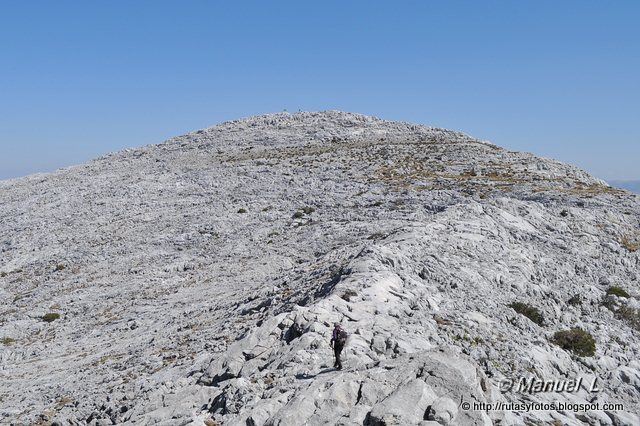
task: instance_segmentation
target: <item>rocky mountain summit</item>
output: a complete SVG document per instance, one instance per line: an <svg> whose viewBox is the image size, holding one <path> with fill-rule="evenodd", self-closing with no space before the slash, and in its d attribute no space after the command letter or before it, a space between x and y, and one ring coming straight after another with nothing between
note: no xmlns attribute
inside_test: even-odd
<svg viewBox="0 0 640 426"><path fill-rule="evenodd" d="M0 423L19 425L108 425L115 424L208 425L636 425L640 424L640 205L638 196L615 188L570 165L504 149L457 132L339 112L267 115L229 122L154 145L107 155L86 164L0 183ZM329 341L334 322L341 322L350 335L343 354L345 369L335 371Z"/></svg>

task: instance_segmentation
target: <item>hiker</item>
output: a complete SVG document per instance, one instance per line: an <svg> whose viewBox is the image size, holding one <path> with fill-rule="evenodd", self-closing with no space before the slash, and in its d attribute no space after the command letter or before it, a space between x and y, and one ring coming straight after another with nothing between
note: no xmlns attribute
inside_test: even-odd
<svg viewBox="0 0 640 426"><path fill-rule="evenodd" d="M348 335L346 331L341 327L340 323L335 323L330 345L334 350L335 360L334 367L339 370L342 370L342 365L340 355L345 345Z"/></svg>

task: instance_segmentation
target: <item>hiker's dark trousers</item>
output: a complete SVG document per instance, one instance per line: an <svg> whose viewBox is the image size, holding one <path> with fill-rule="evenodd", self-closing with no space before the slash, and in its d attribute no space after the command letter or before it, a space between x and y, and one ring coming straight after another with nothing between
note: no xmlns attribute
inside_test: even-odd
<svg viewBox="0 0 640 426"><path fill-rule="evenodd" d="M340 356L344 346L337 343L334 343L334 350L335 360L334 367L338 369L342 369L342 365Z"/></svg>

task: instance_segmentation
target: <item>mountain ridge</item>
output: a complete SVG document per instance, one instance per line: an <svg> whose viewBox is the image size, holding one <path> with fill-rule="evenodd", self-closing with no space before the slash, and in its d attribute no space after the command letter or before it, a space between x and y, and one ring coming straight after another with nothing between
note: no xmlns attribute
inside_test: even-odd
<svg viewBox="0 0 640 426"><path fill-rule="evenodd" d="M639 344L632 317L622 317L638 308L639 198L610 186L571 165L503 149L458 132L332 111L321 113L276 114L231 121L153 145L106 155L83 165L0 183L1 317L0 338L10 339L1 348L0 416L19 425L36 421L93 424L202 424L206 420L232 424L377 424L381 422L463 424L543 422L633 424L640 398ZM550 410L539 413L463 411L460 400L487 402L555 401L587 403L595 397L584 389L569 395L500 392L501 380L532 375L543 378L597 377L606 387L594 400L623 402L626 409L577 413ZM596 337L596 357L579 357L553 343L554 333L578 325ZM333 321L343 321L352 335L345 351L345 372L330 371L329 333ZM548 319L546 325L536 324L510 307L517 301L533 305ZM623 287L630 297L606 298L610 287ZM61 315L50 323L42 320L49 312Z"/></svg>

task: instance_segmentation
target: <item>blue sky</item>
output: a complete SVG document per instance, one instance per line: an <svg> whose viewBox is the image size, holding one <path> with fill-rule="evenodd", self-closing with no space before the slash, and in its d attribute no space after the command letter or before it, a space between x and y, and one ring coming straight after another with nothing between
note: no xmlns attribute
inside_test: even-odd
<svg viewBox="0 0 640 426"><path fill-rule="evenodd" d="M458 130L513 150L521 150L575 164L604 179L640 179L640 1L541 0L521 1L299 1L54 1L0 0L0 180L80 163L107 152L153 143L230 119L281 111L337 109Z"/></svg>

